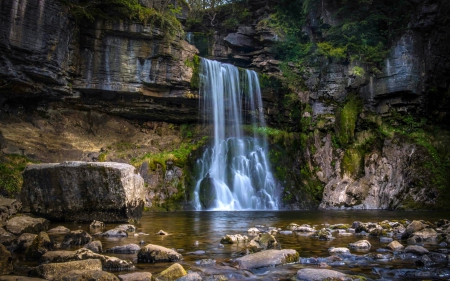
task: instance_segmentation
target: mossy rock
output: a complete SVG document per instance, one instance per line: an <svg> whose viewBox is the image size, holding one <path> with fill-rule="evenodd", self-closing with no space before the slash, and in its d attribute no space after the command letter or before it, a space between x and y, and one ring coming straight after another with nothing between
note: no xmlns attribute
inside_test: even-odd
<svg viewBox="0 0 450 281"><path fill-rule="evenodd" d="M203 179L200 184L199 192L199 196L200 202L203 208L205 209L209 209L214 206L214 203L216 199L216 197L214 179L208 176Z"/></svg>

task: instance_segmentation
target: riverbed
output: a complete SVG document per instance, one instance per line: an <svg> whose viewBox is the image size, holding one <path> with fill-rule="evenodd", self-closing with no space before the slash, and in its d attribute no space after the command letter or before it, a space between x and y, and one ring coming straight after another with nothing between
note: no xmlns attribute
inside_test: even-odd
<svg viewBox="0 0 450 281"><path fill-rule="evenodd" d="M318 266L302 263L286 265L274 268L267 268L250 272L238 271L228 266L230 259L237 258L236 253L243 248L245 244L220 245L221 238L227 234L239 234L246 235L249 228L256 226L276 227L284 231L290 223L303 224L308 224L318 229L340 223L351 224L355 221L368 222L380 222L384 220L423 220L435 222L439 219L450 219L448 212L364 211L252 211L226 212L203 212L144 213L142 219L136 224L136 233L146 233L137 235L130 233L129 237L123 238L111 238L99 236L92 236L97 240L101 240L104 251L114 246L132 243L144 245L151 243L175 249L183 255L183 261L179 263L187 270L201 272L206 276L213 276L224 275L230 280L256 280L289 280L301 268ZM370 251L362 252L351 251L355 254L364 256L372 252L377 252L386 247L387 243L381 243L379 237L362 237L354 235L343 236L333 232L334 239L330 241L320 241L316 238L294 233L292 234L276 234L276 238L281 245L282 249L294 249L299 252L301 259L326 257L330 256L327 250L331 247L346 247L350 243L366 238L372 245ZM374 261L369 259L365 262L345 263L338 264L329 268L347 273L362 275L370 279L379 279L377 272L379 268L407 268L413 269L420 268L413 260L395 259L384 261ZM122 259L132 260L136 265L137 271L148 271L155 275L170 266L170 263L156 263L152 264L138 263L136 254L114 254L106 253L106 255L116 256ZM90 228L88 223L75 223L51 223L50 228L62 225L72 230L82 229L93 235L100 230ZM445 251L449 247L435 244L423 245L430 251L441 249ZM214 264L206 265L199 265L200 261L206 259L216 260ZM117 224L106 224L104 231L114 228ZM165 231L169 235L156 235L159 230ZM53 237L58 241L62 241L63 235ZM406 242L399 241L406 246Z"/></svg>

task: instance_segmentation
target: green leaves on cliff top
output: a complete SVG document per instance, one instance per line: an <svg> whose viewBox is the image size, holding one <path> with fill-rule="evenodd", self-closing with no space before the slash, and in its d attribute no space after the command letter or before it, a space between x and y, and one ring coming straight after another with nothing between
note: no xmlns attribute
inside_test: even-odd
<svg viewBox="0 0 450 281"><path fill-rule="evenodd" d="M181 11L181 6L175 7L168 1L146 1L148 2L147 6L141 5L138 0L82 0L78 1L74 0L59 0L68 7L72 15L76 18L78 22L88 21L92 22L96 20L130 20L139 21L163 29L170 35L173 35L178 32L182 32L182 25L175 16ZM178 1L182 5L188 5L185 1L180 0Z"/></svg>

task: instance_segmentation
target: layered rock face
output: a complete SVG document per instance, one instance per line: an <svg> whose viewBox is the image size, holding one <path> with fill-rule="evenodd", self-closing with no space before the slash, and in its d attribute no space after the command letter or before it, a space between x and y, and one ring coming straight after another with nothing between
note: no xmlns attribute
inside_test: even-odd
<svg viewBox="0 0 450 281"><path fill-rule="evenodd" d="M136 174L133 166L126 164L106 162L102 163L76 162L66 162L59 164L38 164L28 166L24 172L24 183L21 193L21 197L25 211L54 220L68 220L87 221L98 220L109 222L135 220L141 217L144 204L144 183L142 177Z"/></svg>

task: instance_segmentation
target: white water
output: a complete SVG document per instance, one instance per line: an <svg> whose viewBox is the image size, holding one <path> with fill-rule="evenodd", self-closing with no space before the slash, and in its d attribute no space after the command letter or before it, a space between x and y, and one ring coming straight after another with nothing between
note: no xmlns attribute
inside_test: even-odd
<svg viewBox="0 0 450 281"><path fill-rule="evenodd" d="M254 71L247 70L240 75L238 69L231 65L201 58L200 91L204 120L212 123L213 127L211 147L205 151L202 158L197 161L198 178L195 189L195 209L200 210L278 210L278 194L275 181L268 162L267 149L267 143L265 139L258 138L256 134L251 137L244 135L241 124L247 122L256 127L265 127L260 87L258 77ZM246 119L244 112L248 113Z"/></svg>

